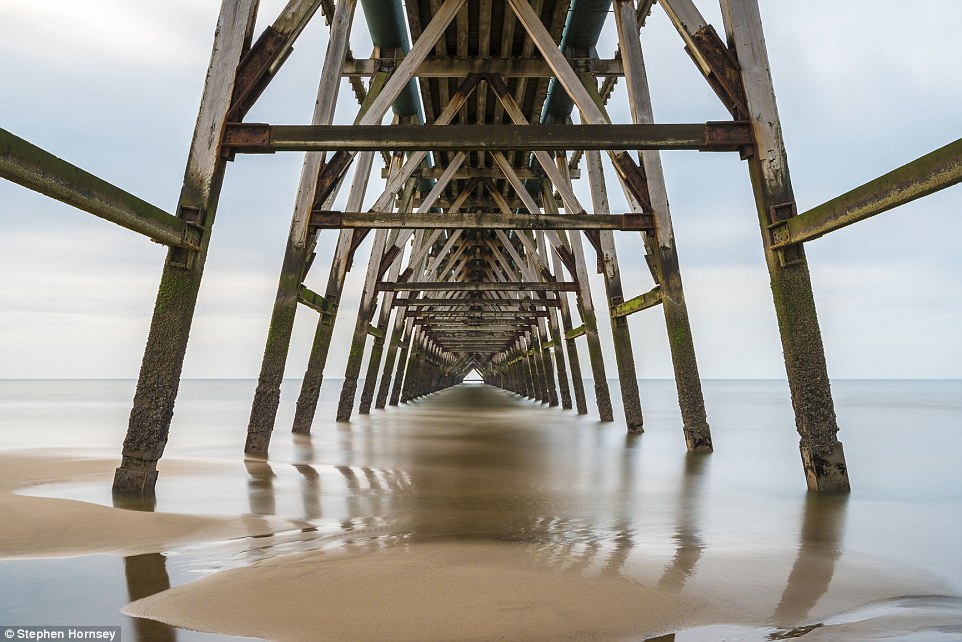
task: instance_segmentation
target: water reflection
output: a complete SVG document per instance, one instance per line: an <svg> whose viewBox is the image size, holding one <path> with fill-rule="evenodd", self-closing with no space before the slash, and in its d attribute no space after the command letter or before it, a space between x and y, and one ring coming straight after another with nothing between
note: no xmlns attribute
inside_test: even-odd
<svg viewBox="0 0 962 642"><path fill-rule="evenodd" d="M666 568L658 586L681 589L686 581L693 575L695 568L707 545L700 532L699 519L701 512L701 499L706 466L708 459L705 454L686 454L684 474L682 478L681 490L677 504L677 520L674 538L677 544L676 552L672 561Z"/></svg>
<svg viewBox="0 0 962 642"><path fill-rule="evenodd" d="M274 481L277 477L270 464L265 461L248 459L245 464L249 477L247 485L248 489L249 509L251 514L257 516L267 516L276 514L276 501L274 489Z"/></svg>
<svg viewBox="0 0 962 642"><path fill-rule="evenodd" d="M845 511L848 500L848 495L822 495L811 493L806 498L797 556L784 591L774 614L774 622L781 626L793 625L805 619L812 608L827 590L834 574L836 565L843 552L842 539Z"/></svg>
<svg viewBox="0 0 962 642"><path fill-rule="evenodd" d="M171 585L166 566L166 557L158 552L124 557L124 570L129 601L132 602L169 589ZM137 642L173 642L177 640L176 630L168 625L154 620L139 618L132 618L134 635Z"/></svg>

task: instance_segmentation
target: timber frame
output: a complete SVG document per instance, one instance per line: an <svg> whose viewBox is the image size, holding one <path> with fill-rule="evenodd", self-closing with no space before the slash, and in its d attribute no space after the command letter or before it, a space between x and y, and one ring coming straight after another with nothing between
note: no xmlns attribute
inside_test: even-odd
<svg viewBox="0 0 962 642"><path fill-rule="evenodd" d="M962 181L962 139L804 213L796 212L757 0L721 0L724 40L690 0L659 0L695 64L732 117L726 122L667 124L654 122L640 35L654 2L629 0L582 2L612 12L620 47L611 59L568 42L565 23L578 0L407 0L397 42L378 42L368 58L356 59L349 45L357 0L292 0L262 34L254 34L257 0L223 0L180 200L170 214L1 129L0 176L169 246L114 490L120 493L152 493L169 429L224 171L237 154L304 151L303 167L246 440L247 454L266 457L276 415L295 315L300 304L318 313L317 328L294 419L293 432L310 433L347 274L365 237L372 238L336 419L402 403L459 383L474 369L491 385L586 415L588 407L576 341L585 338L599 419L614 421L585 240L602 276L627 430L641 433L644 427L627 316L659 305L664 313L687 449L700 454L712 448L659 153L661 149L738 152L748 165L785 358L807 484L814 491L848 491L849 485L803 243ZM331 30L311 125L247 124L245 116L287 58L298 36L320 9ZM613 232L639 233L654 283L645 293L624 292ZM336 247L323 294L304 286L317 243L337 229ZM333 125L340 79L348 78L358 104L351 126ZM623 81L632 122L612 124L606 107L617 80ZM631 212L612 215L607 201L611 175L627 197ZM384 183L373 203L364 200L378 158ZM586 179L592 205L581 204L573 185ZM331 210L337 190L349 184L345 210ZM365 353L369 360L359 401L357 395ZM368 10L397 0L362 0Z"/></svg>

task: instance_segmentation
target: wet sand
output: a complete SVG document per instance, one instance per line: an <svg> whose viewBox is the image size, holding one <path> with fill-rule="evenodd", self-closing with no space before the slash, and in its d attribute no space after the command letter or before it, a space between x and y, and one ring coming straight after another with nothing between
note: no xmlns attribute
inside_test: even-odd
<svg viewBox="0 0 962 642"><path fill-rule="evenodd" d="M282 640L424 640L557 639L642 640L666 634L677 640L760 640L802 636L809 640L868 639L880 633L897 640L962 640L962 602L939 574L872 551L856 535L873 524L849 498L811 496L779 487L739 490L739 455L694 457L676 449L680 435L663 431L656 416L643 438L626 438L619 427L532 404L489 387L462 386L410 405L339 425L317 426L311 440L294 440L279 429L268 462L184 458L181 451L163 462L156 511L111 507L108 487L116 460L23 450L0 452L0 556L42 558L108 553L165 565L163 553L206 562L196 581L130 592L129 614L188 629Z"/></svg>

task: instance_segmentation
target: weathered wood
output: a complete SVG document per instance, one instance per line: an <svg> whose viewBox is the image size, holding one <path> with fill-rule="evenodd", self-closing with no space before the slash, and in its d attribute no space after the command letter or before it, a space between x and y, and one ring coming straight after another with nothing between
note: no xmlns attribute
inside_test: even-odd
<svg viewBox="0 0 962 642"><path fill-rule="evenodd" d="M554 125L398 125L392 126L370 125L276 125L232 123L224 137L224 147L235 153L270 153L292 151L522 151L645 149L717 151L735 151L751 142L747 125L740 122L701 124L653 124L642 126L618 124Z"/></svg>
<svg viewBox="0 0 962 642"><path fill-rule="evenodd" d="M784 355L804 468L809 489L815 491L848 491L850 487L842 445L837 438L838 428L807 262L802 247L798 245L783 251L772 247L768 226L792 212L794 200L757 0L721 0L729 40L735 48L741 67L755 142L755 148L749 164Z"/></svg>
<svg viewBox="0 0 962 642"><path fill-rule="evenodd" d="M6 179L148 237L157 242L171 246L197 250L203 230L95 176L0 128L0 177Z"/></svg>
<svg viewBox="0 0 962 642"><path fill-rule="evenodd" d="M610 230L654 232L653 216L644 213L619 215L603 214L569 214L562 216L537 214L496 214L476 212L415 213L401 214L378 212L357 212L315 211L311 218L310 226L315 229L361 228L382 229L435 229L442 228L508 230L514 229L593 230Z"/></svg>
<svg viewBox="0 0 962 642"><path fill-rule="evenodd" d="M636 433L642 432L644 423L633 350L629 325L625 319L609 315L623 408L628 432ZM604 276L605 290L609 312L613 304L623 300L623 288L615 243L613 233L606 231L599 231L597 239L598 243L599 265ZM608 198L600 152L595 151L587 151L586 156L593 208L600 213L607 213L609 208Z"/></svg>
<svg viewBox="0 0 962 642"><path fill-rule="evenodd" d="M316 198L317 181L324 159L321 153L308 153L303 161L293 214L266 341L265 349L251 410L245 452L261 456L266 455L280 400L280 390L285 370L301 286L304 278L307 258L311 211ZM332 122L339 83L338 70L343 63L353 17L356 0L338 0L320 80L312 120L314 124L328 124Z"/></svg>
<svg viewBox="0 0 962 642"><path fill-rule="evenodd" d="M662 302L686 444L689 452L712 452L712 444L697 363L672 225L664 174L659 153L655 151L644 151L640 154L643 171L644 189L655 217L655 235L646 235L646 244L656 280L661 286ZM629 104L633 121L640 124L652 123L654 119L643 54L637 35L638 29L633 11L619 1L616 7L616 23L621 41L629 96ZM631 190L626 189L626 193L633 194Z"/></svg>
<svg viewBox="0 0 962 642"><path fill-rule="evenodd" d="M226 163L220 153L219 144L239 62L256 12L256 0L224 0L221 6L212 54L187 163L184 183L177 210L179 216L198 224L207 231L201 235L197 252L171 247L164 267L124 443L122 461L114 476L113 488L116 493L149 493L153 491L157 476L156 465L166 445L195 306Z"/></svg>
<svg viewBox="0 0 962 642"><path fill-rule="evenodd" d="M298 302L322 314L329 314L337 308L322 296L302 285L298 295Z"/></svg>
<svg viewBox="0 0 962 642"><path fill-rule="evenodd" d="M559 291L574 292L578 291L578 284L571 282L490 282L451 281L447 282L379 282L376 287L380 291L437 291L480 292L524 292Z"/></svg>
<svg viewBox="0 0 962 642"><path fill-rule="evenodd" d="M325 294L325 299L332 304L333 308L328 314L322 314L318 320L306 369L296 405L292 432L309 435L315 415L339 304L350 263L354 246L354 232L350 230L342 230L339 234L328 278ZM347 201L347 207L359 207L366 191L373 161L373 153L366 152L359 155L356 170Z"/></svg>
<svg viewBox="0 0 962 642"><path fill-rule="evenodd" d="M422 62L415 72L415 76L421 78L455 78L462 77L475 73L492 73L501 75L507 78L551 78L553 74L549 66L540 58L529 58L507 57L493 58L429 57ZM622 68L620 59L579 58L575 57L570 59L573 65L590 66L592 74L599 77L616 77L622 75ZM372 58L347 60L343 70L344 77L372 77L384 64L392 64L395 60Z"/></svg>
<svg viewBox="0 0 962 642"><path fill-rule="evenodd" d="M492 298L462 298L458 299L426 298L395 298L392 304L395 307L426 307L431 306L456 307L479 307L484 308L489 307L516 308L529 309L527 308L554 307L559 307L559 300L555 299L524 300L518 299Z"/></svg>
<svg viewBox="0 0 962 642"><path fill-rule="evenodd" d="M586 329L584 324L565 332L565 339L568 340L574 339L586 335Z"/></svg>
<svg viewBox="0 0 962 642"><path fill-rule="evenodd" d="M657 285L652 290L617 304L611 306L610 311L611 318L625 317L635 313L662 304L661 286Z"/></svg>
<svg viewBox="0 0 962 642"><path fill-rule="evenodd" d="M831 232L897 207L940 190L962 182L962 138L921 157L810 210L771 225L772 247L783 248L793 244L810 241Z"/></svg>

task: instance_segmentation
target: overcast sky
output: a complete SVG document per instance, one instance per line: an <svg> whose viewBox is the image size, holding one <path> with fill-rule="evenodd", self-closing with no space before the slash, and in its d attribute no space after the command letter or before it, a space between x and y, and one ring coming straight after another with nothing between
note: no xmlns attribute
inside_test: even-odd
<svg viewBox="0 0 962 642"><path fill-rule="evenodd" d="M219 6L217 0L0 0L0 126L170 212L176 205ZM957 0L845 0L826 4L762 0L761 6L796 196L800 212L962 136L961 3ZM0 179L0 378L136 378L166 251L143 237ZM807 248L830 374L838 378L962 378L962 188L956 187L810 243ZM785 374L746 165L735 154L663 153L663 157L700 371L705 378L782 378ZM240 157L229 166L184 369L184 377L255 378L258 373L298 179L300 154ZM662 10L656 6L643 36L657 121L668 123L726 119L727 115L692 64ZM297 44L293 55L247 120L283 124L309 123L326 39L324 20L317 16ZM631 317L639 375L658 378L672 376L662 315L657 307ZM342 376L363 270L354 266L329 362L328 377ZM652 287L637 234L617 235L628 297ZM317 314L300 309L287 370L289 378L302 376ZM357 57L367 57L371 45L359 11L351 44ZM330 250L321 251L307 283L323 292ZM263 0L257 33L274 18L283 2ZM355 106L350 91L342 91L337 122L350 122ZM701 0L697 4L720 32L724 32L717 5ZM626 118L622 82L611 105L614 118ZM615 51L610 24L598 48L604 57ZM614 212L625 211L614 182L609 188ZM603 308L601 282L594 282L596 305ZM329 249L336 235L331 231L321 242ZM616 374L609 355L608 376Z"/></svg>

